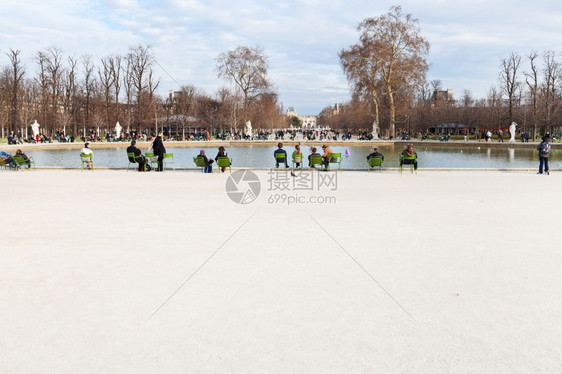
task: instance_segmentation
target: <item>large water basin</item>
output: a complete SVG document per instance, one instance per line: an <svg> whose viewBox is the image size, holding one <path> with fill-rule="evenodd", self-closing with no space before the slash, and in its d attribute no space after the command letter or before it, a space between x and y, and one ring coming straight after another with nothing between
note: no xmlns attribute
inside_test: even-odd
<svg viewBox="0 0 562 374"><path fill-rule="evenodd" d="M419 168L446 169L532 169L538 167L538 154L534 148L470 146L460 146L424 145L420 144L415 146L418 156ZM227 148L227 153L232 160L234 168L246 168L265 169L274 167L275 162L273 156L275 147L255 145L238 145ZM38 167L49 167L76 168L80 167L79 149L35 149L29 148L24 150L26 154L33 157ZM330 146L332 151L342 153L343 157L342 165L344 169L366 169L367 162L366 157L372 150L371 146L352 145L348 146ZM165 143L167 152L174 154L174 164L176 168L194 168L193 157L199 154L199 150L204 149L209 158L214 158L218 152L216 147L204 147L205 143L201 143L201 148L174 147L173 143ZM94 162L96 167L111 168L126 168L128 164L125 148L94 148ZM385 155L384 167L398 167L398 154L405 148L402 144L379 146L379 151ZM550 158L551 168L562 168L562 150L554 149ZM310 152L310 147L301 147L305 158ZM285 147L290 159L294 147Z"/></svg>

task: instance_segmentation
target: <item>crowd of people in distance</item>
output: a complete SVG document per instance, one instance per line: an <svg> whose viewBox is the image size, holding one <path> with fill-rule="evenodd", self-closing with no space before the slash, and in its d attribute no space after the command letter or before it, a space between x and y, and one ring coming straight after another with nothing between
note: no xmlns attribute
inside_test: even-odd
<svg viewBox="0 0 562 374"><path fill-rule="evenodd" d="M31 143L52 143L52 139L48 137L41 133L40 133L35 136L29 134L26 139L19 130L17 133L11 131L7 138L7 141L9 145L23 144L24 142Z"/></svg>

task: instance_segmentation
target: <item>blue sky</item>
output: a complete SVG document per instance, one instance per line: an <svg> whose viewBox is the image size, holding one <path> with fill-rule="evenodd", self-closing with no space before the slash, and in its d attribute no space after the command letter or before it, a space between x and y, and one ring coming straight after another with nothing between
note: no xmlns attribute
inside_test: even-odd
<svg viewBox="0 0 562 374"><path fill-rule="evenodd" d="M562 7L558 1L487 0L454 1L436 0L392 2L384 1L334 0L330 1L302 0L272 2L261 0L163 0L157 1L135 0L75 0L23 1L0 0L0 66L10 63L5 53L11 48L20 50L30 76L38 70L32 58L38 51L54 45L67 56L91 55L96 61L111 54L125 54L129 46L150 45L159 63L169 74L156 65L156 71L161 80L159 94L166 95L168 90L179 88L177 83L195 85L212 96L218 88L228 84L216 78L215 59L219 53L241 46L262 47L269 59L269 75L280 96L284 108L293 107L301 114L317 114L326 106L350 100L349 88L339 63L338 52L358 41L357 24L367 17L376 17L387 12L392 5L400 5L404 13L409 13L418 19L422 34L431 44L428 60L431 65L427 80L441 80L443 88L451 88L458 99L465 88L478 98L485 97L491 87L497 85L501 59L514 52L524 56L533 51L562 51Z"/></svg>

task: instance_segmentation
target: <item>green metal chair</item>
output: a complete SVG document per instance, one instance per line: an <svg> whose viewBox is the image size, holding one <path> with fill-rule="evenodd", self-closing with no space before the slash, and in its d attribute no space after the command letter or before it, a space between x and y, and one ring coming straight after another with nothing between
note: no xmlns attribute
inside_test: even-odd
<svg viewBox="0 0 562 374"><path fill-rule="evenodd" d="M294 172L295 166L297 163L300 164L300 169L303 169L303 157L302 153L298 153L298 154L293 153L292 156L292 169Z"/></svg>
<svg viewBox="0 0 562 374"><path fill-rule="evenodd" d="M416 155L412 156L406 156L400 153L399 158L400 163L399 168L400 173L402 174L404 165L405 167L409 166L410 168L411 173L416 173L417 175L417 170L415 169L414 164L417 160L417 156Z"/></svg>
<svg viewBox="0 0 562 374"><path fill-rule="evenodd" d="M341 153L330 153L328 157L329 157L329 161L328 166L328 168L330 164L336 164L338 165L337 170L342 171L342 164L341 166L342 158Z"/></svg>
<svg viewBox="0 0 562 374"><path fill-rule="evenodd" d="M129 171L130 166L133 165L137 164L136 157L134 153L132 152L127 152L128 162L127 171Z"/></svg>
<svg viewBox="0 0 562 374"><path fill-rule="evenodd" d="M81 153L80 155L81 159L81 170L83 171L85 167L87 168L89 167L93 172L94 168L93 157L93 154L90 153L90 154ZM91 165L91 167L88 166Z"/></svg>
<svg viewBox="0 0 562 374"><path fill-rule="evenodd" d="M163 165L165 170L171 163L173 166L173 170L175 170L174 156L173 153L164 153Z"/></svg>
<svg viewBox="0 0 562 374"><path fill-rule="evenodd" d="M0 160L0 169L13 168L15 169L16 167L15 163L13 161L9 163L3 162L5 161Z"/></svg>
<svg viewBox="0 0 562 374"><path fill-rule="evenodd" d="M322 167L322 156L318 155L311 155L309 159L309 163L311 168L313 168L317 165L321 167Z"/></svg>
<svg viewBox="0 0 562 374"><path fill-rule="evenodd" d="M276 167L276 169L278 169L280 164L283 163L284 163L287 168L288 166L287 160L286 158L286 154L280 153L275 153Z"/></svg>
<svg viewBox="0 0 562 374"><path fill-rule="evenodd" d="M197 156L193 158L193 160L196 166L196 168L201 168L201 171L204 172L206 167L208 166L205 162L203 158Z"/></svg>
<svg viewBox="0 0 562 374"><path fill-rule="evenodd" d="M137 159L138 156L131 152L128 152L127 155L129 163L127 169L128 172L129 170L129 168L131 165L140 164L138 160ZM145 156L144 163L144 170L146 170L147 165L149 161L148 160Z"/></svg>
<svg viewBox="0 0 562 374"><path fill-rule="evenodd" d="M32 158L30 157L28 158L29 162L29 163L24 159L22 155L21 155L16 154L12 156L15 166L15 170L18 170L23 167L29 169L32 165L35 169L35 164Z"/></svg>
<svg viewBox="0 0 562 374"><path fill-rule="evenodd" d="M381 156L377 156L373 157L370 157L368 160L368 166L369 164L368 170L370 171L374 169L372 168L378 168L379 172L382 171L383 167L382 166L383 160Z"/></svg>
<svg viewBox="0 0 562 374"><path fill-rule="evenodd" d="M231 159L230 159L227 157L218 157L217 160L217 166L219 169L224 167L225 169L226 167L229 169L229 173L231 173Z"/></svg>
<svg viewBox="0 0 562 374"><path fill-rule="evenodd" d="M150 164L152 170L156 170L158 167L158 161L153 152L147 152L145 153L145 157L147 160L147 164Z"/></svg>

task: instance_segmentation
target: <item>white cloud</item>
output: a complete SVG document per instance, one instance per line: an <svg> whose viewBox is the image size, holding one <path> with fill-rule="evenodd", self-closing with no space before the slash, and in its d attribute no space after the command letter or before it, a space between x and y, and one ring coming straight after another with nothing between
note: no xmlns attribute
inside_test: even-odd
<svg viewBox="0 0 562 374"><path fill-rule="evenodd" d="M297 1L265 2L254 0L229 1L223 0L196 1L176 0L153 1L145 0L55 0L47 1L6 2L0 15L1 32L0 51L7 52L9 48L20 49L29 60L39 50L54 44L68 55L92 54L94 58L126 53L129 46L140 44L151 45L160 64L181 84L193 84L204 89L210 94L225 83L218 80L214 70L215 58L219 53L241 45L262 46L269 57L271 76L285 106L295 106L300 113L316 113L326 106L349 99L347 83L340 68L337 53L357 41L356 25L363 19L386 13L394 1L367 2L356 0L326 2L301 0ZM429 60L432 64L428 79L441 79L444 86L453 88L457 97L464 88L472 90L475 95L485 92L496 83L499 61L513 51L523 55L532 50L560 49L562 10L554 1L528 3L521 0L477 1L403 0L402 10L418 19L421 31L431 44ZM162 71L161 89L164 94L170 89L177 88L177 84ZM0 66L8 62L2 53ZM27 73L32 74L36 69L32 64Z"/></svg>

